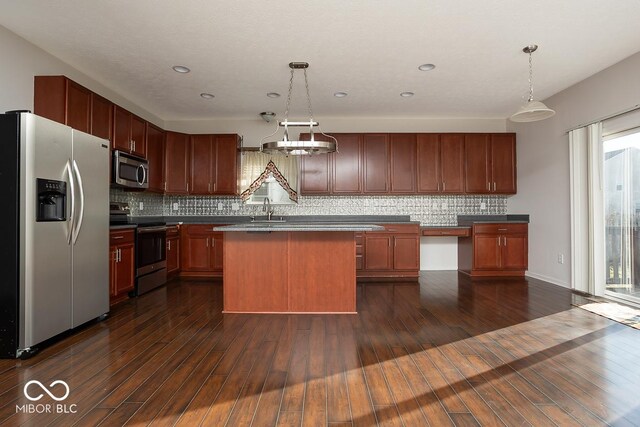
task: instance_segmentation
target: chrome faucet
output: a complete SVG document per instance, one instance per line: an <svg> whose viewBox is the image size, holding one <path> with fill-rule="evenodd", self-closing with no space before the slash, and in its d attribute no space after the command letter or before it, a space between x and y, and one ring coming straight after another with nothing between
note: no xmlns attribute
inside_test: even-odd
<svg viewBox="0 0 640 427"><path fill-rule="evenodd" d="M271 205L269 198L267 197L265 197L263 203L263 212L267 212L267 218L270 222L273 212L273 208L272 210Z"/></svg>

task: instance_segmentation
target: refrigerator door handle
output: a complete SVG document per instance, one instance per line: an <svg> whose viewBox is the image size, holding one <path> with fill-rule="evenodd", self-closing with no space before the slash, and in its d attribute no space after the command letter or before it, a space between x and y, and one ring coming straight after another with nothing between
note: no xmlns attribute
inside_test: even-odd
<svg viewBox="0 0 640 427"><path fill-rule="evenodd" d="M80 196L80 213L78 221L75 230L73 238L73 243L75 244L77 240L79 233L81 229L84 215L84 190L81 175L76 161L74 159L73 163L73 167L78 183L79 190Z"/></svg>
<svg viewBox="0 0 640 427"><path fill-rule="evenodd" d="M71 166L71 160L69 159L66 165L66 170L68 174L69 181L70 187L71 202L70 213L68 214L69 220L69 229L67 241L70 246L73 233L75 226L75 183Z"/></svg>

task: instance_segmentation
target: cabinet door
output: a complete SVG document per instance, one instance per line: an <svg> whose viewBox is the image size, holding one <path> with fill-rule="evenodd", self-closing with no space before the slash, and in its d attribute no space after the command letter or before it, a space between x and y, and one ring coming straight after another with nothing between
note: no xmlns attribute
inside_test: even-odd
<svg viewBox="0 0 640 427"><path fill-rule="evenodd" d="M215 233L210 237L211 251L211 266L213 271L221 272L223 269L223 233Z"/></svg>
<svg viewBox="0 0 640 427"><path fill-rule="evenodd" d="M114 106L112 102L92 92L91 99L91 134L95 136L109 140L111 143L113 128L113 114Z"/></svg>
<svg viewBox="0 0 640 427"><path fill-rule="evenodd" d="M175 272L180 269L180 239L177 237L173 237L171 238L167 238L167 251L166 249L167 273L170 274Z"/></svg>
<svg viewBox="0 0 640 427"><path fill-rule="evenodd" d="M132 148L131 139L131 113L128 111L116 105L114 112L113 143L112 148L130 153Z"/></svg>
<svg viewBox="0 0 640 427"><path fill-rule="evenodd" d="M146 137L147 157L149 169L149 185L148 190L150 191L163 193L164 189L164 184L165 180L164 173L164 131L150 124L147 124Z"/></svg>
<svg viewBox="0 0 640 427"><path fill-rule="evenodd" d="M491 137L491 150L492 192L502 194L516 194L516 167L515 134L493 134Z"/></svg>
<svg viewBox="0 0 640 427"><path fill-rule="evenodd" d="M365 134L363 137L363 189L364 193L374 194L379 193L389 193L389 160L388 156L389 150L389 144L388 135L384 134Z"/></svg>
<svg viewBox="0 0 640 427"><path fill-rule="evenodd" d="M475 235L473 238L473 247L474 269L485 269L494 270L499 269L501 264L500 260L501 256L501 246L498 240L502 237L498 235Z"/></svg>
<svg viewBox="0 0 640 427"><path fill-rule="evenodd" d="M116 246L110 246L109 255L110 253L109 282L109 293L110 297L114 297L116 294L116 285L117 261L118 254Z"/></svg>
<svg viewBox="0 0 640 427"><path fill-rule="evenodd" d="M416 134L390 134L390 189L391 193L416 193L416 157L417 153L416 144Z"/></svg>
<svg viewBox="0 0 640 427"><path fill-rule="evenodd" d="M464 168L465 160L464 155L465 137L461 134L442 134L440 138L440 168L441 172L442 192L447 193L463 193L465 189L464 186Z"/></svg>
<svg viewBox="0 0 640 427"><path fill-rule="evenodd" d="M440 134L417 134L417 191L420 193L435 193L440 192L440 157L439 153L440 141Z"/></svg>
<svg viewBox="0 0 640 427"><path fill-rule="evenodd" d="M394 259L393 266L394 270L419 270L419 236L406 236L399 235L394 236L393 259Z"/></svg>
<svg viewBox="0 0 640 427"><path fill-rule="evenodd" d="M486 193L490 192L489 184L490 176L490 139L489 135L483 134L467 134L465 137L465 191L469 193Z"/></svg>
<svg viewBox="0 0 640 427"><path fill-rule="evenodd" d="M132 154L136 155L143 158L146 158L146 139L145 135L146 129L146 121L134 115L131 115L131 126Z"/></svg>
<svg viewBox="0 0 640 427"><path fill-rule="evenodd" d="M87 89L70 80L67 80L67 93L66 116L66 124L71 127L77 130L88 133L90 132L91 120L90 110L91 100L91 92Z"/></svg>
<svg viewBox="0 0 640 427"><path fill-rule="evenodd" d="M301 156L300 170L301 180L300 187L301 194L307 195L320 194L325 195L330 193L330 155L326 154L317 154L319 155Z"/></svg>
<svg viewBox="0 0 640 427"><path fill-rule="evenodd" d="M116 295L128 292L134 290L135 278L135 252L133 244L119 245L120 257L116 265L116 276L115 291Z"/></svg>
<svg viewBox="0 0 640 427"><path fill-rule="evenodd" d="M393 236L387 235L365 234L365 256L364 268L367 270L388 270L392 269L391 242Z"/></svg>
<svg viewBox="0 0 640 427"><path fill-rule="evenodd" d="M332 154L333 167L332 194L362 194L362 139L361 135L355 134L340 134L335 136L338 141L338 152Z"/></svg>
<svg viewBox="0 0 640 427"><path fill-rule="evenodd" d="M509 270L526 270L528 267L528 240L526 235L504 235L502 238L502 268Z"/></svg>
<svg viewBox="0 0 640 427"><path fill-rule="evenodd" d="M209 194L213 191L212 176L212 169L215 165L214 153L212 145L212 135L192 135L190 144L191 148L190 152L191 162L190 183L189 194Z"/></svg>
<svg viewBox="0 0 640 427"><path fill-rule="evenodd" d="M182 267L183 271L211 271L210 260L210 239L209 235L188 235L182 240L184 247L182 248L183 252Z"/></svg>
<svg viewBox="0 0 640 427"><path fill-rule="evenodd" d="M230 195L236 195L238 192L238 135L217 135L215 138L215 161L216 159L213 186L212 190L215 194Z"/></svg>
<svg viewBox="0 0 640 427"><path fill-rule="evenodd" d="M174 132L166 132L165 143L165 167L166 193L179 194L187 194L189 189L189 144L188 135Z"/></svg>

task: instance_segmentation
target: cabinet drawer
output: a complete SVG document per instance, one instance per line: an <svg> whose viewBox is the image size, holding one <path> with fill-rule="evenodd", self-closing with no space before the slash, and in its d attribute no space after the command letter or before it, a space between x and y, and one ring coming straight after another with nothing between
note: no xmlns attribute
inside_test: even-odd
<svg viewBox="0 0 640 427"><path fill-rule="evenodd" d="M167 228L166 235L167 233L167 238L172 237L178 236L179 232L179 226L168 226Z"/></svg>
<svg viewBox="0 0 640 427"><path fill-rule="evenodd" d="M422 236L449 236L466 237L470 236L470 228L467 227L465 228L454 227L450 228L442 227L422 227L421 232Z"/></svg>
<svg viewBox="0 0 640 427"><path fill-rule="evenodd" d="M364 242L364 234L362 233L355 233L355 241L356 245L362 245Z"/></svg>
<svg viewBox="0 0 640 427"><path fill-rule="evenodd" d="M118 245L126 243L134 243L134 229L128 229L126 230L119 230L110 232L110 245Z"/></svg>
<svg viewBox="0 0 640 427"><path fill-rule="evenodd" d="M386 228L384 230L368 232L366 233L404 233L419 234L419 224L377 224Z"/></svg>
<svg viewBox="0 0 640 427"><path fill-rule="evenodd" d="M222 225L220 224L190 224L184 226L187 234L208 234L213 233L213 228Z"/></svg>
<svg viewBox="0 0 640 427"><path fill-rule="evenodd" d="M528 228L528 224L524 223L492 223L490 224L474 224L473 229L474 234L516 234L527 233Z"/></svg>

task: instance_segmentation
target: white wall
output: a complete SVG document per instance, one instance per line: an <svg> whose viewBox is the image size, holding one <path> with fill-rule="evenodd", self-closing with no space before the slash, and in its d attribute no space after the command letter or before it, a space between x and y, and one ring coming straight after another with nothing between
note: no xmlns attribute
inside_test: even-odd
<svg viewBox="0 0 640 427"><path fill-rule="evenodd" d="M529 234L529 275L567 287L570 283L570 210L568 130L578 126L621 111L640 103L640 52L545 100L546 104L557 112L554 117L540 122L519 124L508 122L507 130L517 132L518 182L518 194L509 199L508 209L509 213L530 213L531 219ZM558 264L558 254L564 254L564 264Z"/></svg>
<svg viewBox="0 0 640 427"><path fill-rule="evenodd" d="M160 126L164 126L163 120L133 104L124 97L108 88L10 31L0 25L0 51L2 55L2 64L0 68L0 113L10 110L25 109L33 111L33 76L38 75L64 75L93 91L107 98L147 120Z"/></svg>

